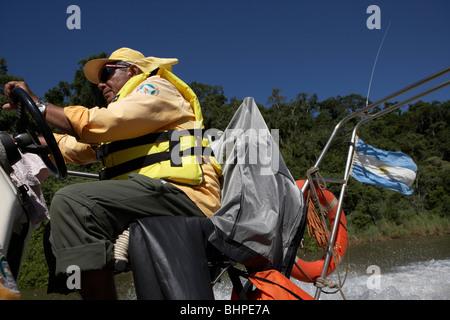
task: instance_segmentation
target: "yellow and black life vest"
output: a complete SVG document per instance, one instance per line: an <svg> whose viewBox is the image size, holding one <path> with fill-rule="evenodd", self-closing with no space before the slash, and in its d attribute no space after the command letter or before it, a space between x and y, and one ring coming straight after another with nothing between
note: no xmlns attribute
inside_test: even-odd
<svg viewBox="0 0 450 320"><path fill-rule="evenodd" d="M100 179L127 179L129 174L134 172L148 176L155 179L162 179L188 185L196 186L201 184L204 180L201 164L205 161L211 164L220 177L223 170L212 154L208 139L203 137L203 118L199 102L195 94L190 87L172 73L162 67L150 73L140 74L132 78L123 86L112 103L125 97L147 78L156 74L170 82L190 104L195 114L195 128L190 130L169 130L151 133L135 138L105 143L96 148L97 159L101 160L104 167L100 173Z"/></svg>

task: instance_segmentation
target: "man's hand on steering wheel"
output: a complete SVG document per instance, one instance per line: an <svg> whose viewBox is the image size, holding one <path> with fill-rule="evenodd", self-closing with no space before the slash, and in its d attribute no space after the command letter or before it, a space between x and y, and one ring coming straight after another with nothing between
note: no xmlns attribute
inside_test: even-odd
<svg viewBox="0 0 450 320"><path fill-rule="evenodd" d="M10 101L1 107L5 110L15 110L19 107L16 100L12 94L13 89L17 87L22 88L30 97L34 102L38 102L38 99L30 89L28 85L25 82L21 81L11 81L6 84L4 88L4 94L6 98Z"/></svg>
<svg viewBox="0 0 450 320"><path fill-rule="evenodd" d="M73 128L70 122L67 118L64 113L64 108L56 106L52 104L48 104L46 108L45 114L45 118L46 122L63 131L64 132L77 138L79 138L78 135ZM13 93L14 89L19 88L23 89L28 95L35 104L39 100L30 89L26 83L22 81L11 81L5 85L4 92L9 101L10 102L3 105L3 109L8 110L12 110L17 109L17 100Z"/></svg>
<svg viewBox="0 0 450 320"><path fill-rule="evenodd" d="M63 180L67 174L67 168L57 143L43 115L35 103L38 99L31 91L25 82L17 81L13 81L5 84L4 92L9 102L3 105L3 109L8 110L18 109L17 129L19 132L13 137L18 148L24 153L28 152L38 154L53 174ZM31 117L37 125L39 132L45 140L45 145L42 145L39 138L31 127L29 119L25 113L26 109L31 115ZM62 108L54 106L55 115L60 115L64 113ZM53 160L50 160L49 154Z"/></svg>

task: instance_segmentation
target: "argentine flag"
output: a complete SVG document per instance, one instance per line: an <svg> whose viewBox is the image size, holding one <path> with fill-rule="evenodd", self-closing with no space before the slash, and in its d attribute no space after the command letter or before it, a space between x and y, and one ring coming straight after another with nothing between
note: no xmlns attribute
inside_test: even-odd
<svg viewBox="0 0 450 320"><path fill-rule="evenodd" d="M401 152L393 152L381 150L368 145L358 138L356 149L353 159L353 165L351 175L360 182L365 183L400 192L406 195L410 195L413 191L410 187L415 179L417 171L417 167L411 158Z"/></svg>

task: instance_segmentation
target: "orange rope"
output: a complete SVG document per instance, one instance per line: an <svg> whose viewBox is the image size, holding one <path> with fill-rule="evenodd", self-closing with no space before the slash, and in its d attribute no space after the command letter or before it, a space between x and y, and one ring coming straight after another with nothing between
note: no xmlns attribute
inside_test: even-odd
<svg viewBox="0 0 450 320"><path fill-rule="evenodd" d="M307 205L308 210L307 217L307 228L309 236L313 238L317 241L320 248L324 249L328 247L329 241L329 236L332 232L328 229L316 208L313 201L311 195L308 196ZM339 256L337 253L339 246L335 243L333 250L335 254L334 255L338 261L339 264ZM318 202L319 207L322 206Z"/></svg>
<svg viewBox="0 0 450 320"><path fill-rule="evenodd" d="M328 244L328 231L323 221L320 217L318 212L311 197L308 197L308 201L307 205L308 209L307 220L307 228L309 236L316 239L320 248L325 248Z"/></svg>

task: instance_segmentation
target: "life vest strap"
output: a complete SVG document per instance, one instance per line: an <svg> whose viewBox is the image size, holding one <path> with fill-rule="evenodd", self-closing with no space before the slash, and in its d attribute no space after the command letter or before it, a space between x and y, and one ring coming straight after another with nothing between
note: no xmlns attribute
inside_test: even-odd
<svg viewBox="0 0 450 320"><path fill-rule="evenodd" d="M176 130L170 130L162 132L155 132L151 133L135 138L121 140L103 144L95 148L95 151L97 160L101 160L105 157L112 153L131 148L147 144L151 144L158 143L166 141L172 141L172 134ZM186 130L181 130L181 133L185 132L189 134L181 134L181 136L191 135L192 136L203 136L204 130L202 129L190 129ZM174 141L172 142L179 143L179 141Z"/></svg>
<svg viewBox="0 0 450 320"><path fill-rule="evenodd" d="M173 164L171 157L173 154L173 152L168 151L166 152L162 152L151 154L130 160L125 162L108 168L104 168L100 171L99 176L100 180L106 180L149 166L159 162L170 160L173 167L174 166L182 166L182 164ZM195 155L212 154L212 149L209 147L197 146L199 147L193 147L179 152L179 156L180 158L187 155Z"/></svg>

